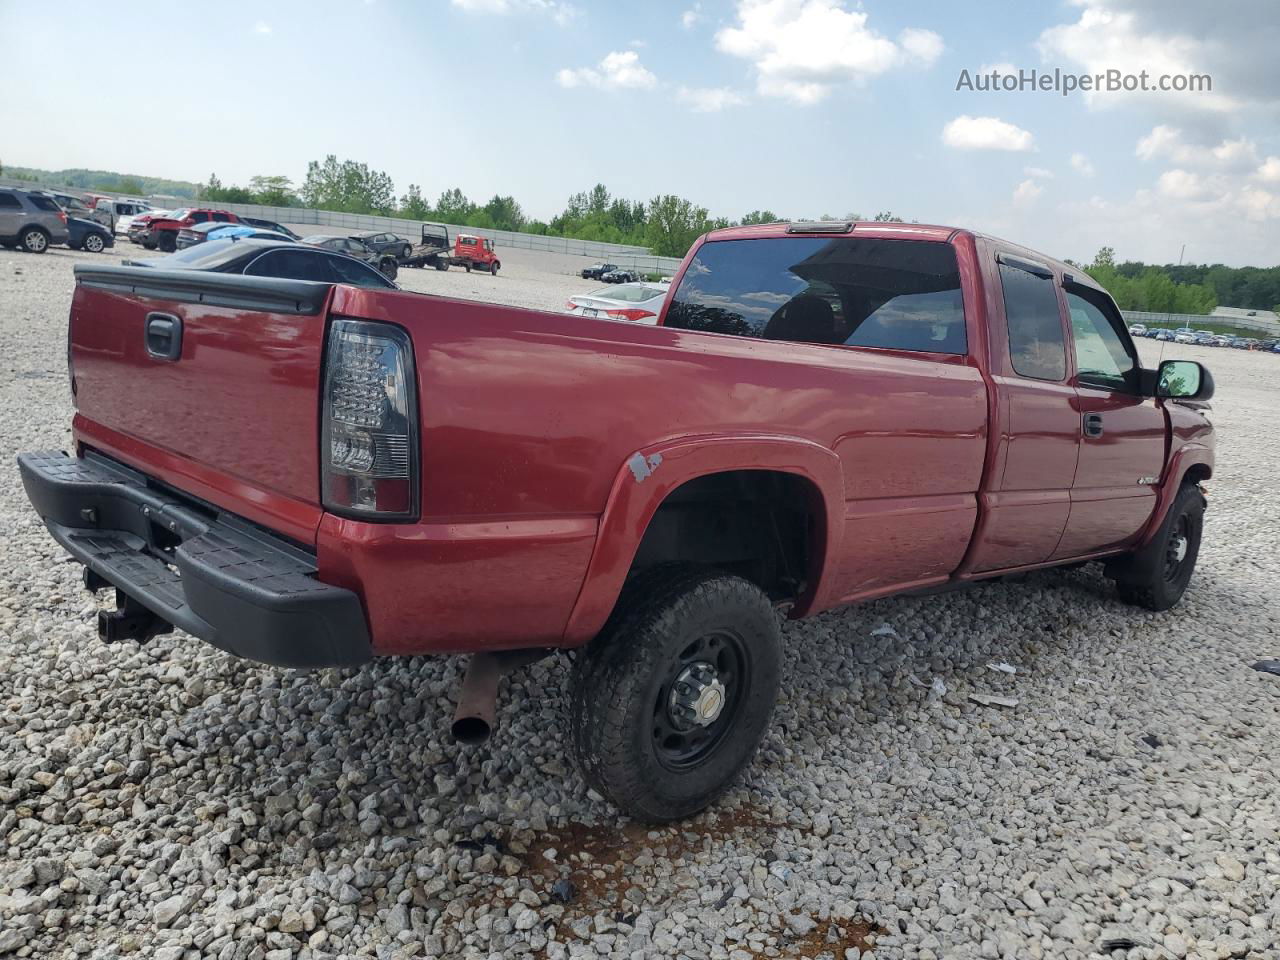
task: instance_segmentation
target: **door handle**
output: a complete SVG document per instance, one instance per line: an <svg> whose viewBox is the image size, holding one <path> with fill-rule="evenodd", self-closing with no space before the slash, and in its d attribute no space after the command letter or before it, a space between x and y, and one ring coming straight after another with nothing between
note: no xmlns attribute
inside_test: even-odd
<svg viewBox="0 0 1280 960"><path fill-rule="evenodd" d="M144 330L145 343L148 354L155 359L174 361L180 358L182 346L182 320L174 315L156 312L146 314Z"/></svg>
<svg viewBox="0 0 1280 960"><path fill-rule="evenodd" d="M1092 438L1101 437L1104 432L1102 415L1097 413L1088 413L1083 415L1083 433L1085 437Z"/></svg>

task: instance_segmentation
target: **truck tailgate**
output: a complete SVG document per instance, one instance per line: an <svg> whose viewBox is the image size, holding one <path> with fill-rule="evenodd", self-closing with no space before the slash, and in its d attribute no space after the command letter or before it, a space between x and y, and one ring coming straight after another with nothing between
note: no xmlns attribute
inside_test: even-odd
<svg viewBox="0 0 1280 960"><path fill-rule="evenodd" d="M189 493L309 544L320 518L318 459L318 399L326 316L331 288L324 284L199 272L79 265L71 312L68 350L77 415L74 425L77 439Z"/></svg>

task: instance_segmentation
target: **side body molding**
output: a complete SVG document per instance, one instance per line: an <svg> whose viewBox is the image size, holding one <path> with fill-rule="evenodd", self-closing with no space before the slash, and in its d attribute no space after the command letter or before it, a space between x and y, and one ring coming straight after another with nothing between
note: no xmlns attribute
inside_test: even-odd
<svg viewBox="0 0 1280 960"><path fill-rule="evenodd" d="M666 497L684 483L705 475L740 470L777 471L796 475L810 481L815 528L814 559L808 588L791 612L794 618L823 608L830 589L830 572L837 569L844 515L843 478L840 459L833 451L815 442L795 437L768 435L682 437L636 451L617 471L603 514L584 583L565 630L566 646L584 645L600 631L613 608L649 522Z"/></svg>

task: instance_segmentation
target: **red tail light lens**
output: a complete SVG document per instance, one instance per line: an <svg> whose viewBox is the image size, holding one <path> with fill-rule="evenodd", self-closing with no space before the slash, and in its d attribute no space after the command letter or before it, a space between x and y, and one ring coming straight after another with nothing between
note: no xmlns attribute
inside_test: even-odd
<svg viewBox="0 0 1280 960"><path fill-rule="evenodd" d="M58 217L63 224L66 224L68 218L66 212L60 210L58 213Z"/></svg>
<svg viewBox="0 0 1280 960"><path fill-rule="evenodd" d="M414 520L418 512L418 433L415 371L411 343L403 329L386 324L340 318L331 323L326 351L321 436L322 501L326 509L342 515L369 520Z"/></svg>
<svg viewBox="0 0 1280 960"><path fill-rule="evenodd" d="M641 309L617 309L607 311L607 316L614 319L636 322L640 321L648 317L656 317L656 314L650 311Z"/></svg>

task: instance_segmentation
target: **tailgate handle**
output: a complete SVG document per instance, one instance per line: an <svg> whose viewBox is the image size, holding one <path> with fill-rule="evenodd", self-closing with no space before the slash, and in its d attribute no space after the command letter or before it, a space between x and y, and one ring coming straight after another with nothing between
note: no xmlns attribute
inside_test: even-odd
<svg viewBox="0 0 1280 960"><path fill-rule="evenodd" d="M174 315L156 312L146 314L145 327L145 340L147 352L151 357L162 360L175 361L180 358L182 345L182 320Z"/></svg>

